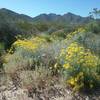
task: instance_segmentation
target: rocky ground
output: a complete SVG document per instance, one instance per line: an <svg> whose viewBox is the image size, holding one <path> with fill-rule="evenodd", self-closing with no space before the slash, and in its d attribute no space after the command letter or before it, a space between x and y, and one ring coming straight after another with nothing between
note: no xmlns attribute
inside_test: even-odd
<svg viewBox="0 0 100 100"><path fill-rule="evenodd" d="M77 93L73 95L72 91L68 89L64 89L66 90L62 89L59 85L52 86L48 88L42 89L43 90L39 89L35 89L28 91L27 89L23 89L18 87L16 88L11 81L8 86L0 86L0 100L100 100L100 91L96 92L98 93L94 92L94 93L90 95L91 94L85 95L87 94L81 94Z"/></svg>

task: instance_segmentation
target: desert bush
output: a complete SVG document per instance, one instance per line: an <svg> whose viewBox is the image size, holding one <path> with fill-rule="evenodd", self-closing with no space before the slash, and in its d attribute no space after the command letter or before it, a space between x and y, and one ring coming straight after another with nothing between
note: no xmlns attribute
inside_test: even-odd
<svg viewBox="0 0 100 100"><path fill-rule="evenodd" d="M76 41L81 44L85 46L85 48L87 48L91 50L93 53L94 51L96 55L97 54L99 57L100 55L100 39L99 41L100 36L97 34L95 34L91 32L85 32L84 34L80 35Z"/></svg>
<svg viewBox="0 0 100 100"><path fill-rule="evenodd" d="M44 84L46 82L47 77L49 79L47 81L49 81L50 76L51 78L51 71L49 69L42 66L37 66L39 67L34 70L33 70L29 71L31 70L23 71L20 73L20 78L22 83L21 83L23 87L27 88L31 87L32 88L39 88L40 85L41 89L43 86L44 88L46 84L45 84L42 86L42 80Z"/></svg>
<svg viewBox="0 0 100 100"><path fill-rule="evenodd" d="M45 40L47 43L52 42L53 42L53 38L52 40L51 35L50 36L48 32L45 32L41 34L37 37L43 38L41 39L45 39Z"/></svg>
<svg viewBox="0 0 100 100"><path fill-rule="evenodd" d="M100 72L99 74L97 70L100 70L100 69L98 69L100 66L100 62L99 58L90 52L91 51L86 49L82 46L81 46L76 42L71 44L70 44L68 48L64 49L63 48L60 54L59 61L62 66L63 66L62 68L62 72L64 75L65 78L66 76L67 82L66 80L67 84L68 84L72 87L74 91L84 89L90 89L95 88L100 85Z"/></svg>
<svg viewBox="0 0 100 100"><path fill-rule="evenodd" d="M43 38L37 37L33 38L32 37L29 41L28 39L20 40L19 39L13 43L12 47L16 47L15 48L19 47L29 50L27 49L32 50L33 50L37 48L42 44L46 42L47 41Z"/></svg>
<svg viewBox="0 0 100 100"><path fill-rule="evenodd" d="M5 61L3 65L4 67L5 72L10 74L10 76L15 86L21 86L29 88L36 88L38 84L41 86L41 83L45 81L44 80L49 84L49 80L50 82L52 79L53 75L57 75L58 74L58 70L54 67L57 61L56 57L57 57L59 53L61 48L64 45L60 45L63 44L59 41L51 42L43 42L43 45L41 41L40 45L36 48L29 49L30 45L27 44L27 45L22 42L24 40L20 40L20 41L21 44L24 44L19 46L19 40L18 42L16 42L18 45L12 45L15 47L11 48L11 49L9 53L5 55ZM15 48L14 52L12 52L13 48ZM25 43L29 40L25 41L24 39ZM34 41L32 45L34 46ZM38 41L40 40L36 40ZM35 42L37 43L39 42ZM50 76L50 80L49 79ZM44 85L45 87L45 84Z"/></svg>
<svg viewBox="0 0 100 100"><path fill-rule="evenodd" d="M56 38L59 38L64 39L66 36L66 32L65 34L64 30L59 30L57 31L52 33L52 36Z"/></svg>
<svg viewBox="0 0 100 100"><path fill-rule="evenodd" d="M30 55L25 54L25 52L24 53L22 49L19 50L20 50L15 52L14 54L6 54L5 59L3 66L4 66L4 68L6 73L13 73L17 71L22 70L27 68L28 69L30 67L29 62L30 62ZM27 55L27 56L26 55ZM28 67L28 68L27 67Z"/></svg>
<svg viewBox="0 0 100 100"><path fill-rule="evenodd" d="M79 28L77 29L73 32L69 33L66 38L68 40L70 40L74 38L77 40L79 36L84 34L86 30L83 28Z"/></svg>
<svg viewBox="0 0 100 100"><path fill-rule="evenodd" d="M90 32L86 29L84 28L78 28L77 30L68 34L65 40L65 42L71 41L70 42L70 43L75 41L83 45L84 45L85 48L89 49L93 52L95 52L95 54L99 56L100 54L100 41L99 40L100 36L97 34Z"/></svg>
<svg viewBox="0 0 100 100"><path fill-rule="evenodd" d="M54 66L55 62L56 64L56 59L55 59L58 54L58 51L60 51L60 45L58 41L57 43L57 41L53 43L49 42L46 42L49 40L45 40L48 38L45 39L44 37L35 37L37 38L33 38L29 40L17 40L12 46L8 54L5 55L5 59L4 68L7 73L14 72L21 70L26 70L35 69L36 66L45 66L49 68L53 66Z"/></svg>
<svg viewBox="0 0 100 100"><path fill-rule="evenodd" d="M86 29L89 33L90 32L97 34L100 34L100 27L99 29L100 25L100 21L98 20L94 21L93 21L86 25Z"/></svg>

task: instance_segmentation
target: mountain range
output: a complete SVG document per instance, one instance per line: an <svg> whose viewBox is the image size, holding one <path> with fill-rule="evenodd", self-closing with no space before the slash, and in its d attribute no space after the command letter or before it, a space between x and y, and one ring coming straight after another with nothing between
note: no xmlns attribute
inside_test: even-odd
<svg viewBox="0 0 100 100"><path fill-rule="evenodd" d="M0 19L5 20L11 23L11 22L26 21L31 22L32 23L41 21L42 22L57 22L58 23L59 22L64 23L75 24L79 24L77 23L81 24L86 23L90 20L92 19L89 17L82 17L78 15L73 14L69 12L63 15L58 15L53 13L47 14L41 14L37 16L32 18L32 17L22 14L17 13L13 11L9 10L5 8L1 8L3 9L0 9Z"/></svg>
<svg viewBox="0 0 100 100"><path fill-rule="evenodd" d="M3 42L7 43L8 47L15 39L15 36L19 34L24 34L22 35L26 36L30 34L36 34L46 31L44 32L48 31L51 32L61 30L59 29L67 28L69 26L74 27L72 26L83 25L89 23L89 22L94 19L92 19L89 17L84 17L77 15L73 14L69 12L63 15L58 15L53 13L47 14L41 14L35 17L31 17L23 14L20 14L5 8L1 8L3 9L0 9L0 41L4 41Z"/></svg>

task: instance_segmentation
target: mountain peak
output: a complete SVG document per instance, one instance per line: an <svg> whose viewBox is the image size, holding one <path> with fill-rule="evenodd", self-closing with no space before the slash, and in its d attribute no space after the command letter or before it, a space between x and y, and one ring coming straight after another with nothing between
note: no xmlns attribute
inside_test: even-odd
<svg viewBox="0 0 100 100"><path fill-rule="evenodd" d="M79 16L79 15L74 14L70 12L67 13L62 16ZM80 17L81 17L82 16L80 16Z"/></svg>
<svg viewBox="0 0 100 100"><path fill-rule="evenodd" d="M5 8L4 8L0 8L0 10L9 10Z"/></svg>
<svg viewBox="0 0 100 100"><path fill-rule="evenodd" d="M70 12L68 12L67 15L76 15Z"/></svg>
<svg viewBox="0 0 100 100"><path fill-rule="evenodd" d="M13 11L5 8L1 8L0 11L7 12L11 12L16 13Z"/></svg>

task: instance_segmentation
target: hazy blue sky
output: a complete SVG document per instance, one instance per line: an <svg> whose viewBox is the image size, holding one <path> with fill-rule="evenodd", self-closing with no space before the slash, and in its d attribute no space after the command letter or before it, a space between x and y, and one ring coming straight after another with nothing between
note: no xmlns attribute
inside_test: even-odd
<svg viewBox="0 0 100 100"><path fill-rule="evenodd" d="M33 17L39 14L44 13L50 13L63 14L69 12L70 12L83 16L87 16L88 14L92 9L93 8L99 8L100 10L100 0L0 0L0 8L7 8L16 12L26 14L30 16L34 16Z"/></svg>

